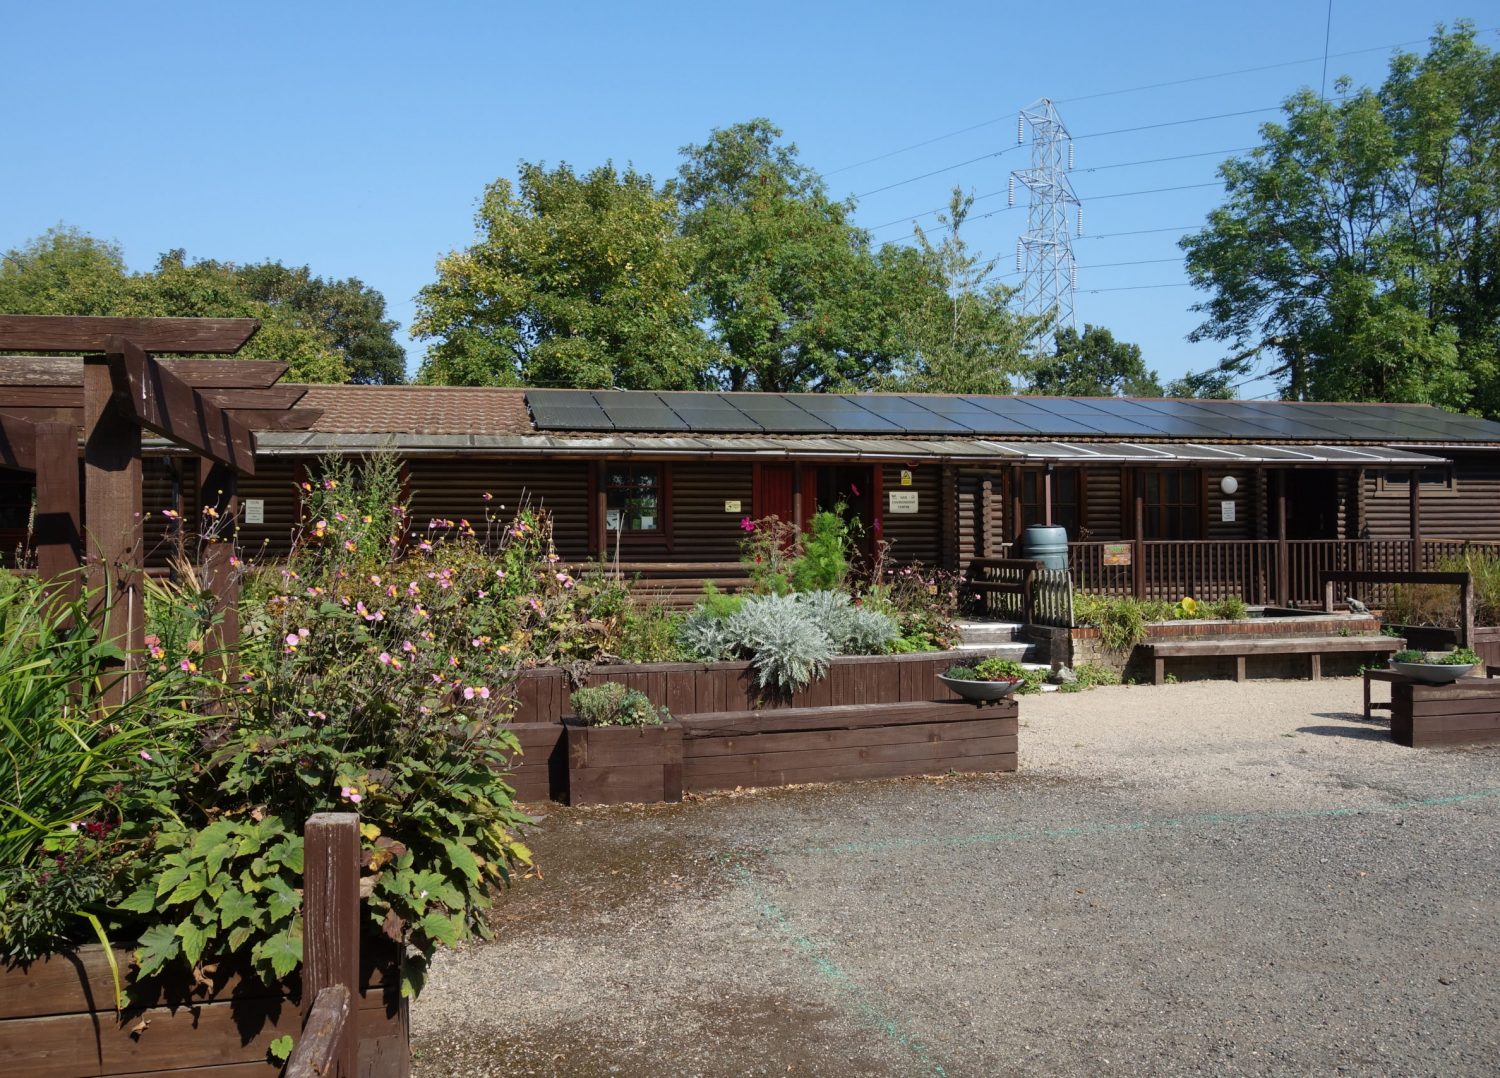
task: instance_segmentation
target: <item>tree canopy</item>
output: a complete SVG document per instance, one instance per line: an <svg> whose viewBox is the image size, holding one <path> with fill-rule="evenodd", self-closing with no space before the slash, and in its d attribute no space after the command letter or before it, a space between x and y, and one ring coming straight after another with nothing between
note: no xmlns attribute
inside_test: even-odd
<svg viewBox="0 0 1500 1078"><path fill-rule="evenodd" d="M671 194L658 190L650 176L604 164L579 177L566 163L550 170L540 164L522 164L517 185L501 178L487 188L475 218L479 237L468 249L451 252L437 263L437 280L420 291L414 333L432 341L420 374L422 381L464 385L530 385L603 388L694 388L705 384L716 352L698 321L694 299L689 293L692 247L680 235L678 202Z"/></svg>
<svg viewBox="0 0 1500 1078"><path fill-rule="evenodd" d="M289 268L276 261L240 266L211 260L189 261L182 249L165 253L150 272L130 273L118 246L60 226L0 257L0 309L10 313L118 316L257 317L263 326L236 357L279 360L290 364L289 379L306 382L399 382L404 376L403 352L393 338L397 323L386 318L382 295L353 278L336 282L313 276L307 267Z"/></svg>
<svg viewBox="0 0 1500 1078"><path fill-rule="evenodd" d="M1284 103L1284 120L1263 126L1261 146L1220 166L1228 197L1203 230L1181 240L1192 281L1212 294L1195 308L1206 316L1191 338L1227 341L1235 351L1214 373L1222 382L1263 371L1273 376L1286 399L1414 401L1500 416L1500 160L1500 58L1476 43L1472 25L1461 22L1452 32L1439 27L1425 56L1397 54L1380 89L1355 89L1344 79L1330 101L1304 89Z"/></svg>
<svg viewBox="0 0 1500 1078"><path fill-rule="evenodd" d="M649 176L604 165L580 176L569 167L521 163L516 184L501 178L487 188L476 217L477 240L439 260L436 280L420 292L415 331L430 342L420 377L434 383L643 388L720 388L766 390L859 390L872 388L967 392L1005 392L1029 370L1042 326L1009 310L1010 291L991 279L990 264L965 244L959 232L971 200L957 191L939 244L917 229L915 246L888 244L878 248L850 219L853 203L832 200L823 181L769 120L757 119L712 131L706 143L686 146L678 175L658 187Z"/></svg>
<svg viewBox="0 0 1500 1078"><path fill-rule="evenodd" d="M1053 354L1039 364L1033 376L1032 388L1035 393L1062 396L1114 396L1159 397L1163 394L1156 372L1146 368L1139 345L1116 339L1108 328L1086 324L1083 333L1069 325L1056 330Z"/></svg>

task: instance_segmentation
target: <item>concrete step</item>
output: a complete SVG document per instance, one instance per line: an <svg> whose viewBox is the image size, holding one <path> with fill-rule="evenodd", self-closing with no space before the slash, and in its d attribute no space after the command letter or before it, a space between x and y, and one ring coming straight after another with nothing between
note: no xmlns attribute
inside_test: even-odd
<svg viewBox="0 0 1500 1078"><path fill-rule="evenodd" d="M991 656L1019 661L1025 663L1035 657L1035 646L1025 642L993 642L965 640L953 650L963 652L970 652L980 654L986 657Z"/></svg>

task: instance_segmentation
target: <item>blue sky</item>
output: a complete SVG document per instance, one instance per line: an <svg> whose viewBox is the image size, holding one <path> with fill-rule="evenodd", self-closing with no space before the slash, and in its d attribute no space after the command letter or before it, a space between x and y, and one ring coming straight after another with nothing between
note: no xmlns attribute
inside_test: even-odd
<svg viewBox="0 0 1500 1078"><path fill-rule="evenodd" d="M838 195L861 195L855 220L869 228L943 205L953 183L986 195L974 214L1004 208L1008 171L1025 161L1016 146L1015 112L1041 96L1053 97L1077 141L1074 186L1084 199L1086 235L1078 241L1078 317L1142 344L1149 363L1168 377L1213 363L1220 349L1183 340L1196 323L1172 230L1199 223L1217 201L1216 154L1145 165L1134 161L1251 147L1269 111L1108 136L1098 132L1273 107L1300 85L1319 85L1327 8L1324 2L1077 4L1043 20L1039 4L652 3L493 4L480 3L42 4L3 0L0 83L6 150L0 157L0 250L15 247L59 222L120 243L132 268L147 268L161 251L181 246L194 256L240 261L274 258L332 276L357 276L386 294L414 367L425 345L407 339L414 298L443 252L471 241L474 204L486 182L513 174L518 160L630 163L661 178L675 171L681 145L702 141L711 129L763 114L779 124ZM1383 77L1391 43L1424 40L1436 23L1471 17L1483 29L1500 24L1481 9L1414 0L1333 1L1330 52L1329 71L1372 83ZM1008 272L1026 213L1020 208L975 222L967 233ZM1312 57L1314 62L1130 93L1108 91ZM1010 152L875 193L875 189L1003 149ZM976 129L853 168L844 167L976 124ZM908 225L877 228L876 240L903 240ZM1199 184L1211 186L1111 198L1097 196Z"/></svg>

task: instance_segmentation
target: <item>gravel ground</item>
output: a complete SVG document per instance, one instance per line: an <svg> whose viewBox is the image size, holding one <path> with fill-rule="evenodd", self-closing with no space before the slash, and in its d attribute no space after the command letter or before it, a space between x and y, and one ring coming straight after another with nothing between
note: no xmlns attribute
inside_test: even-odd
<svg viewBox="0 0 1500 1078"><path fill-rule="evenodd" d="M1412 750L1393 745L1383 722L1360 720L1358 679L1112 688L1023 699L1020 774L896 781L751 792L646 808L550 809L533 838L545 878L522 881L496 907L497 941L443 957L412 1014L417 1075L603 1075L1410 1074L1491 1075L1500 1070L1500 899L1500 748Z"/></svg>

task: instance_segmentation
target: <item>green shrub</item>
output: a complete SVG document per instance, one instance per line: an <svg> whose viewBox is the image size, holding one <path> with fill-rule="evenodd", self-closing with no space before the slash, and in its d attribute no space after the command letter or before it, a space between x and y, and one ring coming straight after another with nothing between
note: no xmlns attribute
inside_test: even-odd
<svg viewBox="0 0 1500 1078"><path fill-rule="evenodd" d="M1076 684L1085 688L1091 688L1101 686L1117 685L1121 683L1121 677L1119 673L1110 667L1093 663L1081 663L1073 669L1076 677Z"/></svg>
<svg viewBox="0 0 1500 1078"><path fill-rule="evenodd" d="M597 686L580 689L571 694L570 702L577 716L590 726L638 726L659 725L672 718L665 708L658 709L645 694L618 683L609 682Z"/></svg>
<svg viewBox="0 0 1500 1078"><path fill-rule="evenodd" d="M1240 620L1248 618L1249 614L1248 607L1244 600L1236 595L1202 604L1207 618L1227 620Z"/></svg>
<svg viewBox="0 0 1500 1078"><path fill-rule="evenodd" d="M894 618L876 609L853 605L847 592L825 591L796 593L797 603L829 637L837 654L854 655L884 654L899 634L899 626Z"/></svg>
<svg viewBox="0 0 1500 1078"><path fill-rule="evenodd" d="M830 661L836 653L831 639L793 596L766 595L747 599L739 611L725 621L725 630L733 650L749 659L760 689L789 694L825 675Z"/></svg>
<svg viewBox="0 0 1500 1078"><path fill-rule="evenodd" d="M953 680L970 681L977 681L984 680L975 668L959 665L951 667L944 672L944 676Z"/></svg>
<svg viewBox="0 0 1500 1078"><path fill-rule="evenodd" d="M844 588L849 572L848 551L852 544L849 526L845 519L846 508L841 502L833 511L826 510L815 513L811 521L808 534L804 537L800 553L791 566L791 585L797 592L830 591Z"/></svg>
<svg viewBox="0 0 1500 1078"><path fill-rule="evenodd" d="M1458 648L1437 657L1432 661L1440 665L1477 665L1482 662L1480 656L1470 648Z"/></svg>
<svg viewBox="0 0 1500 1078"><path fill-rule="evenodd" d="M1128 597L1111 597L1082 592L1075 596L1074 610L1076 624L1099 629L1101 645L1111 652L1127 652L1147 637L1148 609L1145 604Z"/></svg>
<svg viewBox="0 0 1500 1078"><path fill-rule="evenodd" d="M1404 649L1394 652L1391 656L1391 661L1406 663L1422 663L1426 662L1426 653L1418 649Z"/></svg>

